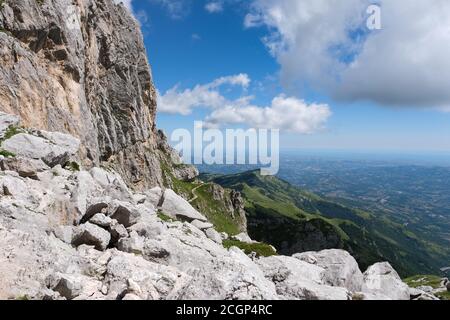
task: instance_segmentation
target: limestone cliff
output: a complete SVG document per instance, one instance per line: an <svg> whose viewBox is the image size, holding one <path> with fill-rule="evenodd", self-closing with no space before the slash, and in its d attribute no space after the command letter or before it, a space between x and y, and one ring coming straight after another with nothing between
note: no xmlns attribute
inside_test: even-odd
<svg viewBox="0 0 450 320"><path fill-rule="evenodd" d="M0 111L21 116L23 125L40 129L70 133L81 140L80 158L86 166L101 165L111 167L121 174L127 183L139 189L163 184L155 124L156 106L156 93L142 38L138 24L125 7L110 0L3 0L0 6Z"/></svg>

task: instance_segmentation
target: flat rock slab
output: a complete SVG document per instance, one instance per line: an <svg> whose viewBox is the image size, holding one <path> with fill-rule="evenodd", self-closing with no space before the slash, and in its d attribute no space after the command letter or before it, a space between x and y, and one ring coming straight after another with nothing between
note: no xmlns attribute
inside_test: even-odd
<svg viewBox="0 0 450 320"><path fill-rule="evenodd" d="M3 142L2 147L5 150L13 153L16 155L33 159L40 159L52 168L58 164L62 165L66 164L74 153L74 149L70 147L52 142L49 140L39 137L24 133L20 133ZM75 138L69 136L72 140Z"/></svg>
<svg viewBox="0 0 450 320"><path fill-rule="evenodd" d="M161 207L163 213L175 219L180 218L192 221L197 220L204 222L208 221L204 216L191 206L188 201L177 195L173 190L167 189L164 193L164 201Z"/></svg>

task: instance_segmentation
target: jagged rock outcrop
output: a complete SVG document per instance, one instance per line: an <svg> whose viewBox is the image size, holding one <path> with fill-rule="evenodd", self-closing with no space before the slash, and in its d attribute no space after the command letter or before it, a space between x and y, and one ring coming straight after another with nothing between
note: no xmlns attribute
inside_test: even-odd
<svg viewBox="0 0 450 320"><path fill-rule="evenodd" d="M360 292L363 288L363 275L359 268L358 264L354 258L346 251L332 249L334 250L324 250L320 252L307 252L293 255L293 257L324 269L324 280L329 284L335 286L344 287L353 292Z"/></svg>
<svg viewBox="0 0 450 320"><path fill-rule="evenodd" d="M409 287L403 282L398 274L392 267L389 263L385 262L383 263L378 263L368 268L368 269L364 274L364 282L365 288L362 290L368 292L373 292L385 295L386 296L393 300L406 300L410 299L410 294Z"/></svg>
<svg viewBox="0 0 450 320"><path fill-rule="evenodd" d="M410 299L410 290L387 264L374 265L359 279L361 273L348 253L341 250L305 253L294 257L280 256L264 257L245 253L236 247L226 248L222 245L222 236L205 217L172 191L155 188L138 193L129 189L119 174L109 169L95 167L88 170L57 165L39 168L32 177L20 174L19 166L0 171L0 299L16 299L24 297L31 299L107 300L186 299L290 299L326 300L375 299ZM179 210L171 219L161 215L161 208ZM250 245L257 244L245 234L236 236ZM16 158L10 155L0 159L4 162ZM20 161L37 160L21 155ZM45 139L47 143L54 134L49 133ZM54 144L66 145L66 141L60 140ZM39 134L33 130L26 130L27 134Z"/></svg>
<svg viewBox="0 0 450 320"><path fill-rule="evenodd" d="M125 7L112 0L55 0L51 1L21 0L3 0L0 10L0 110L12 115L20 115L23 125L49 131L69 133L81 141L80 158L85 166L106 165L118 172L130 186L142 189L164 184L163 171L159 161L171 150L159 149L164 144L155 127L156 105L156 92L138 24ZM174 172L181 178L191 178L198 173L191 166L181 167ZM14 117L9 117L1 126L17 123ZM31 143L22 137L16 137L22 142Z"/></svg>

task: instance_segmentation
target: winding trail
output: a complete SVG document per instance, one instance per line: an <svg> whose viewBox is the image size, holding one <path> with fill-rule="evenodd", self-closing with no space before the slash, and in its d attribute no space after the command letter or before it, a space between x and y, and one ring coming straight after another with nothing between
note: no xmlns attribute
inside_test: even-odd
<svg viewBox="0 0 450 320"><path fill-rule="evenodd" d="M191 192L192 192L193 198L192 198L187 202L191 203L198 199L198 195L196 193L197 190L202 187L209 185L211 185L211 182L206 183L202 182L201 181L200 185L199 185L194 188L193 188Z"/></svg>

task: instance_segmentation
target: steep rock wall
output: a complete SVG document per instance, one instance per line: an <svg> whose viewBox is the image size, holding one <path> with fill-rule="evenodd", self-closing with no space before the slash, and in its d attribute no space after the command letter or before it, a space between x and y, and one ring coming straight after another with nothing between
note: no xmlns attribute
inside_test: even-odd
<svg viewBox="0 0 450 320"><path fill-rule="evenodd" d="M79 138L83 144L79 154L85 165L102 165L110 167L119 172L129 184L139 189L163 184L155 123L156 107L156 92L138 24L124 6L115 4L113 0L6 0L0 5L0 111L20 115L24 126L69 133Z"/></svg>

